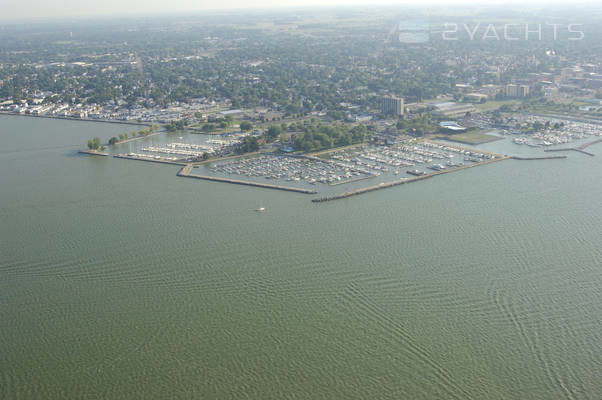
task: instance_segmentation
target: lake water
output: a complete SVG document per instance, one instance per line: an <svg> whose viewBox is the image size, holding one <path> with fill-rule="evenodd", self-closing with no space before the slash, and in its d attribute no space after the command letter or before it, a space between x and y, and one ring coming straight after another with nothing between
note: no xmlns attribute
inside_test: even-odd
<svg viewBox="0 0 602 400"><path fill-rule="evenodd" d="M94 135L105 139L133 128L120 125L0 116L0 398L5 399L148 399L152 398L257 399L594 399L602 397L602 143L589 148L597 157L570 152L568 160L504 161L335 202L315 204L308 195L177 178L177 167L103 157L80 156L76 152ZM485 150L507 153L519 148L506 140L481 146ZM123 152L156 140L156 136L123 147ZM262 202L266 213L251 212Z"/></svg>

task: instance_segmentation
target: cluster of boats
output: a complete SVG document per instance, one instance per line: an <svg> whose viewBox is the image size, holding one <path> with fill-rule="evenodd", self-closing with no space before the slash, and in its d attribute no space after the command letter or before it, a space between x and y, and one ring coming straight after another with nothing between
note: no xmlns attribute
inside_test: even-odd
<svg viewBox="0 0 602 400"><path fill-rule="evenodd" d="M437 160L438 162L427 168L439 171L451 167L458 167L464 165L463 161L478 162L493 158L493 155L430 142L424 141L413 144L404 144L394 147L372 147L358 151L351 152L339 151L332 153L332 158L353 167L371 170L375 174L392 171L395 175L399 174L399 168L427 164ZM421 175L421 171L411 170L413 175ZM464 156L464 161L457 160Z"/></svg>
<svg viewBox="0 0 602 400"><path fill-rule="evenodd" d="M311 184L321 183L330 184L356 178L369 176L369 172L346 166L326 160L310 159L297 157L270 155L262 155L257 157L241 159L220 163L215 163L210 166L211 171L219 173L241 175L251 177L263 177L267 179L278 179L297 182L305 182Z"/></svg>
<svg viewBox="0 0 602 400"><path fill-rule="evenodd" d="M163 161L180 161L182 160L178 157L167 157L158 155L154 155L145 153L139 153L131 152L126 155L129 157L152 160ZM124 154L120 154L120 156L124 156Z"/></svg>
<svg viewBox="0 0 602 400"><path fill-rule="evenodd" d="M395 175L399 174L400 168L431 163L435 160L440 161L428 168L436 170L443 170L449 167L458 167L464 165L463 161L480 162L494 158L492 154L473 151L426 141L412 144L402 144L392 147L370 147L354 151L339 150L331 153L331 159L348 168L356 168L376 176L384 172L391 172ZM405 171L414 175L421 175L425 173L417 170ZM464 161L457 159L463 156Z"/></svg>
<svg viewBox="0 0 602 400"><path fill-rule="evenodd" d="M148 146L141 149L148 153L163 154L184 156L188 159L197 159L202 157L204 153L212 154L214 150L209 148L203 149L188 150L183 148L163 147Z"/></svg>
<svg viewBox="0 0 602 400"><path fill-rule="evenodd" d="M418 165L437 171L463 166L465 161L477 163L494 158L492 154L454 147L431 142L425 141L417 143L400 145L392 147L382 147L374 146L353 150L338 150L330 153L330 159L321 159L313 157L296 157L270 154L261 156L214 163L209 167L214 173L290 181L312 184L320 183L329 184L344 183L348 181L369 177L378 176L384 173L399 174L402 167L408 167ZM412 175L419 176L427 173L416 169L404 171Z"/></svg>
<svg viewBox="0 0 602 400"><path fill-rule="evenodd" d="M222 150L227 147L238 143L238 139L209 139L203 144L196 144L177 142L168 143L162 146L150 146L142 148L142 151L148 153L174 155L182 156L187 159L193 159L202 157L206 153L212 155L216 154L218 150Z"/></svg>
<svg viewBox="0 0 602 400"><path fill-rule="evenodd" d="M543 124L547 124L543 131L537 132L528 136L520 136L513 139L514 144L525 145L532 147L550 146L554 145L570 143L575 140L579 140L594 136L602 136L602 130L600 125L592 123L574 121L557 118L534 116L528 116L524 121L530 123L539 122Z"/></svg>

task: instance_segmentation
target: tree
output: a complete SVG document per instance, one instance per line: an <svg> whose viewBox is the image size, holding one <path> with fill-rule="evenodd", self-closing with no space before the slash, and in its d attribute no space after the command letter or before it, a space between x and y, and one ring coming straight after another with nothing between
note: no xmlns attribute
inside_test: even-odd
<svg viewBox="0 0 602 400"><path fill-rule="evenodd" d="M116 137L111 137L108 142L109 145L113 145L117 143L118 142L118 138Z"/></svg>
<svg viewBox="0 0 602 400"><path fill-rule="evenodd" d="M97 150L101 147L101 143L100 138L96 137L93 139L89 140L87 145L90 150Z"/></svg>
<svg viewBox="0 0 602 400"><path fill-rule="evenodd" d="M268 129L266 133L266 138L267 142L274 141L281 132L281 127L276 125L271 125Z"/></svg>
<svg viewBox="0 0 602 400"><path fill-rule="evenodd" d="M178 120L176 121L172 121L164 126L168 132L174 132L179 130L183 130L188 124L188 121L184 120Z"/></svg>
<svg viewBox="0 0 602 400"><path fill-rule="evenodd" d="M532 125L533 130L535 131L539 131L543 130L545 125L543 124L539 121L535 121Z"/></svg>
<svg viewBox="0 0 602 400"><path fill-rule="evenodd" d="M257 137L251 136L248 136L244 137L241 143L236 149L236 153L241 154L250 152L254 152L258 150L259 150L259 146L258 142Z"/></svg>
<svg viewBox="0 0 602 400"><path fill-rule="evenodd" d="M240 123L240 127L241 131L250 131L253 127L253 126L250 122L246 121L244 121Z"/></svg>
<svg viewBox="0 0 602 400"><path fill-rule="evenodd" d="M210 132L215 130L216 129L216 125L212 123L207 123L203 125L201 129L205 132Z"/></svg>

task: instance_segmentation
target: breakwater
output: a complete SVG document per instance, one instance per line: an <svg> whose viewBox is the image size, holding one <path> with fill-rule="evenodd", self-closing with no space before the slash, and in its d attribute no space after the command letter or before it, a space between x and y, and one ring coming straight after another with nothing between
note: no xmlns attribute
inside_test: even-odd
<svg viewBox="0 0 602 400"><path fill-rule="evenodd" d="M109 154L95 150L79 150L78 153L83 154L92 155L105 156L109 156Z"/></svg>
<svg viewBox="0 0 602 400"><path fill-rule="evenodd" d="M594 154L586 151L580 148L575 147L573 148L569 148L549 149L545 149L544 152L555 152L574 151L579 152L590 156L594 156Z"/></svg>
<svg viewBox="0 0 602 400"><path fill-rule="evenodd" d="M524 157L514 156L510 157L511 159L518 160L541 160L560 159L565 159L568 157L565 155L561 155L559 156L553 156L533 157Z"/></svg>
<svg viewBox="0 0 602 400"><path fill-rule="evenodd" d="M567 148L551 149L545 149L544 152L555 152L570 151L574 151L591 156L595 156L596 155L590 152L584 150L586 149L586 148L592 145L602 142L602 138L589 142L585 143L579 146Z"/></svg>
<svg viewBox="0 0 602 400"><path fill-rule="evenodd" d="M184 161L178 161L159 159L142 157L126 155L127 154L120 154L113 156L116 158L126 159L133 160L149 162L164 164L176 165L183 166L188 165L188 163Z"/></svg>
<svg viewBox="0 0 602 400"><path fill-rule="evenodd" d="M496 158L479 163L457 167L452 169L442 170L427 174L410 178L404 178L388 182L383 182L376 185L342 193L337 195L312 199L312 202L318 203L332 201L346 198L374 191L392 187L409 183L420 181L444 174L478 166L500 161L508 159L510 157L500 156Z"/></svg>
<svg viewBox="0 0 602 400"><path fill-rule="evenodd" d="M258 187L277 190L294 192L308 194L317 194L316 190L295 187L267 184L256 182L211 176L205 176L193 174L190 173L192 169L192 164L186 164L177 174L177 176L197 179L218 182L242 185Z"/></svg>

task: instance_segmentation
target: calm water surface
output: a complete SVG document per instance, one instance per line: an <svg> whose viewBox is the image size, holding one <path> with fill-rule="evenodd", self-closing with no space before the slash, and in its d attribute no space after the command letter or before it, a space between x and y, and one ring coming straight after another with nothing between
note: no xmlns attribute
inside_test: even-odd
<svg viewBox="0 0 602 400"><path fill-rule="evenodd" d="M597 157L569 153L569 159L531 162L505 161L332 203L314 204L307 195L176 178L177 167L108 158L80 156L75 151L96 135L105 139L133 128L118 125L0 116L0 399L99 399L201 398L238 399L598 399L602 394L602 144L590 147ZM499 152L525 151L508 142L494 142L482 147ZM136 142L119 150L132 151L146 142ZM262 202L267 213L251 212ZM161 143L162 137L143 139L148 143Z"/></svg>

